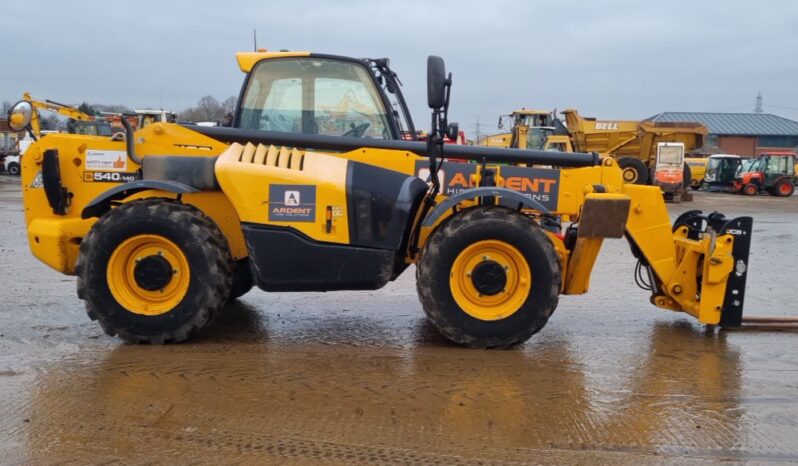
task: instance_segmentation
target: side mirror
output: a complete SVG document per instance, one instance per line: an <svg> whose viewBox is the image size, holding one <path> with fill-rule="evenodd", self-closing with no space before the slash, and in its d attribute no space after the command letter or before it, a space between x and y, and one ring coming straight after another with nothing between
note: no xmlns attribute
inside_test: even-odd
<svg viewBox="0 0 798 466"><path fill-rule="evenodd" d="M459 134L459 127L458 123L454 122L449 124L446 130L446 137L452 141L455 142L457 141Z"/></svg>
<svg viewBox="0 0 798 466"><path fill-rule="evenodd" d="M33 115L33 108L30 102L23 100L18 102L9 110L8 119L9 127L14 131L21 131L27 128L31 122Z"/></svg>
<svg viewBox="0 0 798 466"><path fill-rule="evenodd" d="M439 109L445 106L446 83L447 81L446 77L444 60L441 57L435 56L429 56L427 62L427 80L428 106L432 109Z"/></svg>

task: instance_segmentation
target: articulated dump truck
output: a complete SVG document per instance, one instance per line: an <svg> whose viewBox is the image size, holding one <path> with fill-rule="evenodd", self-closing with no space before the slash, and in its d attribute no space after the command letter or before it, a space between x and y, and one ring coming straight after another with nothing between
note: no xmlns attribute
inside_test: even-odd
<svg viewBox="0 0 798 466"><path fill-rule="evenodd" d="M552 112L541 110L522 109L500 117L499 128L504 127L504 118L509 118L513 124L511 132L485 136L478 141L478 145L494 147L554 150L568 152L595 152L615 158L623 170L624 181L628 183L658 185L666 194L680 193L691 183L691 168L684 162L684 152L703 146L703 138L709 131L700 123L672 123L643 121L599 120L581 117L576 110L570 109L561 112L565 117L565 123Z"/></svg>
<svg viewBox="0 0 798 466"><path fill-rule="evenodd" d="M691 211L671 223L659 188L625 183L617 161L597 154L443 145L459 132L447 117L452 80L439 56L428 58L427 93L432 115L431 131L424 142L404 139L415 131L397 80L386 59L372 60L298 52L247 52L236 55L245 79L232 127L215 128L159 122L134 131L128 122L125 141L97 136L53 134L42 137L23 154L22 179L27 231L32 254L57 271L77 277L77 296L84 301L89 317L128 343L182 342L206 328L228 303L256 286L270 292L357 290L378 290L414 264L419 300L431 323L448 339L468 347L501 348L520 344L542 329L557 306L559 295L586 294L595 260L605 238L625 238L639 263L633 273L656 307L693 315L700 323L733 327L741 324L752 221L750 217L731 218ZM33 108L24 100L13 107L10 118L17 129L29 127ZM476 163L446 162L448 158L480 161Z"/></svg>
<svg viewBox="0 0 798 466"><path fill-rule="evenodd" d="M613 155L624 170L624 180L630 183L651 184L650 173L654 171L658 148L663 143L681 143L684 147L684 152L704 146L703 138L708 134L708 129L700 123L680 123L641 121L601 120L582 118L574 108L562 111L576 151L597 152ZM689 183L690 179L689 168L685 165L684 179Z"/></svg>

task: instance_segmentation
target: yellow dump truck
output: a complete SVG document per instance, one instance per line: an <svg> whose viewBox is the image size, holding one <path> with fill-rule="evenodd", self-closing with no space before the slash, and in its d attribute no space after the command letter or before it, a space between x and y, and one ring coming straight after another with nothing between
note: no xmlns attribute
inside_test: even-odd
<svg viewBox="0 0 798 466"><path fill-rule="evenodd" d="M699 189L701 183L704 179L707 169L707 165L709 160L709 156L691 156L685 158L685 162L690 168L690 179L689 184L692 189Z"/></svg>
<svg viewBox="0 0 798 466"><path fill-rule="evenodd" d="M624 180L629 183L642 184L649 184L651 164L655 159L658 143L682 143L687 151L703 146L703 139L708 133L707 128L699 123L681 123L641 121L601 120L582 117L575 109L567 109L560 113L565 116L565 120L575 151L580 152L597 152L610 155L617 160L624 173ZM691 180L690 166L685 165L684 180Z"/></svg>
<svg viewBox="0 0 798 466"><path fill-rule="evenodd" d="M685 187L693 184L691 165L681 160L678 164L680 173L673 173L673 163L666 169L669 174L667 183L660 180L658 172L663 166L659 161L659 151L666 145L671 152L677 146L684 152L702 146L707 130L703 125L696 123L658 123L646 121L599 121L595 119L581 117L576 110L570 109L561 112L565 117L565 123L553 112L525 108L500 117L498 127L503 128L508 118L512 121L512 132L485 136L478 141L478 145L496 147L569 152L596 152L616 158L623 171L625 183L660 185L666 193L679 192ZM681 180L675 187L672 180L676 178Z"/></svg>

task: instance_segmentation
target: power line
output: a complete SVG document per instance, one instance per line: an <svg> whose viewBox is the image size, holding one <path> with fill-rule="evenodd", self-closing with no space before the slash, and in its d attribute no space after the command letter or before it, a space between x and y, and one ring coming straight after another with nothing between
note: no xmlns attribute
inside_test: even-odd
<svg viewBox="0 0 798 466"><path fill-rule="evenodd" d="M783 109L794 110L798 110L798 107L783 106L768 104L767 104L763 106L768 107Z"/></svg>

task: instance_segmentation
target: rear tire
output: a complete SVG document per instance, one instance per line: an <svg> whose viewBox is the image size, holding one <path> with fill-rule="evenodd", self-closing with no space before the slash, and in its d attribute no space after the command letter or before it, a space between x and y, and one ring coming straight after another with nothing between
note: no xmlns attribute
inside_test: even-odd
<svg viewBox="0 0 798 466"><path fill-rule="evenodd" d="M116 336L128 343L147 343L158 344L183 341L207 327L225 304L230 295L234 265L226 239L214 222L195 207L168 199L152 198L130 202L113 209L100 218L81 242L77 268L79 297L84 300L89 318L98 321L107 334Z"/></svg>
<svg viewBox="0 0 798 466"><path fill-rule="evenodd" d="M624 183L631 184L645 185L649 184L649 171L645 164L639 159L632 157L623 157L618 160L618 165L623 171L623 179Z"/></svg>
<svg viewBox="0 0 798 466"><path fill-rule="evenodd" d="M784 179L777 182L770 190L770 194L777 197L789 197L793 195L794 191L794 187L793 183L789 180Z"/></svg>
<svg viewBox="0 0 798 466"><path fill-rule="evenodd" d="M513 210L498 206L482 206L465 210L450 218L433 233L424 246L417 267L417 286L419 297L426 314L434 326L451 341L473 348L506 348L522 343L544 327L557 305L561 281L560 261L550 240L537 223Z"/></svg>
<svg viewBox="0 0 798 466"><path fill-rule="evenodd" d="M6 169L9 175L18 176L20 175L20 165L15 162L11 162L6 168Z"/></svg>

